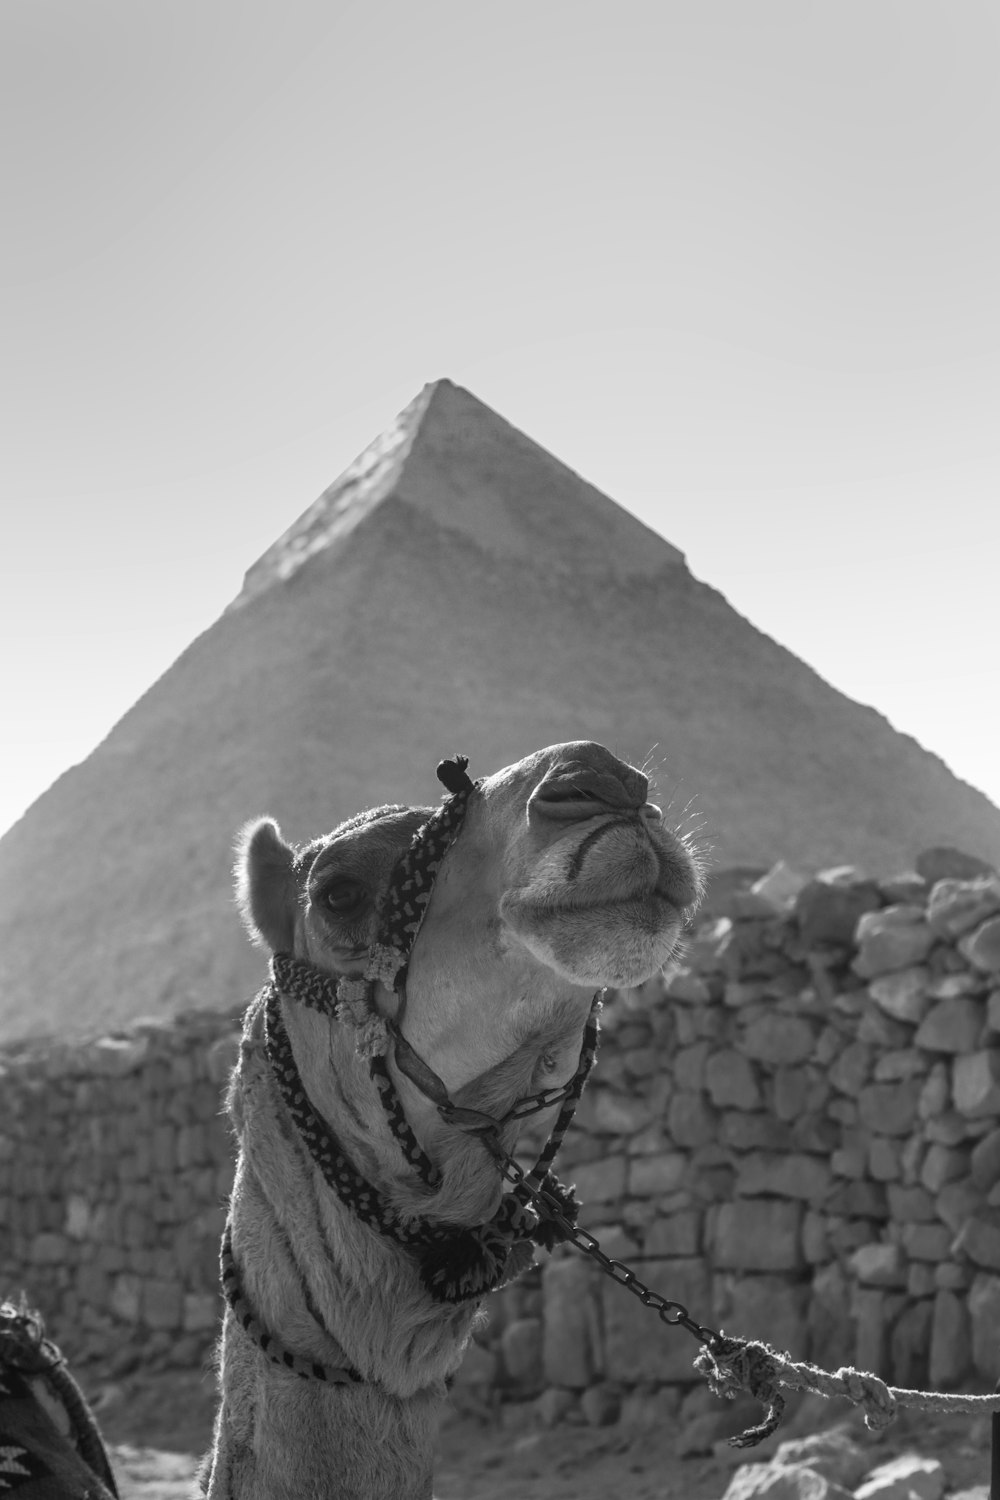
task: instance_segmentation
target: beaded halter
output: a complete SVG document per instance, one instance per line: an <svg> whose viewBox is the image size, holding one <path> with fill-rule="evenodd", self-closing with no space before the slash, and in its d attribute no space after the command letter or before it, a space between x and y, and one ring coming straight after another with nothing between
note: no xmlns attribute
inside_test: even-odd
<svg viewBox="0 0 1000 1500"><path fill-rule="evenodd" d="M532 1261L534 1243L548 1248L566 1236L580 1209L574 1196L550 1171L596 1056L601 993L595 995L585 1027L577 1070L567 1084L520 1100L500 1119L455 1105L441 1079L403 1036L408 961L428 907L439 866L461 829L470 799L479 787L466 773L467 758L442 761L436 773L450 794L415 834L393 871L382 904L379 930L361 979L332 976L284 952L273 955L270 980L256 1002L262 1006L265 1050L286 1109L327 1185L364 1222L414 1255L425 1290L437 1301L454 1304L478 1298L519 1275ZM472 1227L398 1215L353 1164L333 1131L313 1106L302 1083L281 1014L281 998L293 1000L354 1028L356 1050L364 1057L398 1147L430 1191L440 1184L440 1173L424 1152L407 1121L387 1064L391 1047L397 1069L433 1102L444 1120L465 1132L494 1136L507 1121L562 1104L553 1129L531 1172L504 1197L488 1223ZM301 1376L341 1382L360 1378L354 1370L316 1366L285 1351L258 1323L242 1292L228 1227L223 1242L223 1284L227 1299L241 1324L270 1357ZM543 1219L531 1202L531 1189L544 1189L560 1207L560 1221ZM399 1000L394 1020L378 1012L375 995L379 982L394 990Z"/></svg>

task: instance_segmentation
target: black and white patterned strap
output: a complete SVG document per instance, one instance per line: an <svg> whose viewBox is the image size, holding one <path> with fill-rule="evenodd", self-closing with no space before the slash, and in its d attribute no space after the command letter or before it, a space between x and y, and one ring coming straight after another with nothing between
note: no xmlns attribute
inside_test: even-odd
<svg viewBox="0 0 1000 1500"><path fill-rule="evenodd" d="M243 1330L271 1361L303 1379L310 1379L333 1384L355 1384L363 1381L361 1374L351 1366L330 1366L304 1358L289 1351L261 1324L245 1296L232 1246L231 1224L227 1223L221 1244L220 1263L222 1288L227 1304Z"/></svg>

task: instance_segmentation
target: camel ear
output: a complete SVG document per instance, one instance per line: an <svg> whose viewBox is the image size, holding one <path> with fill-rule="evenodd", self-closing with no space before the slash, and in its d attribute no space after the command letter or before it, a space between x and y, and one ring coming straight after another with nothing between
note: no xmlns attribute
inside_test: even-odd
<svg viewBox="0 0 1000 1500"><path fill-rule="evenodd" d="M234 871L237 904L252 941L275 952L292 950L299 891L294 869L295 851L282 838L278 824L271 818L260 818L245 825L238 836Z"/></svg>

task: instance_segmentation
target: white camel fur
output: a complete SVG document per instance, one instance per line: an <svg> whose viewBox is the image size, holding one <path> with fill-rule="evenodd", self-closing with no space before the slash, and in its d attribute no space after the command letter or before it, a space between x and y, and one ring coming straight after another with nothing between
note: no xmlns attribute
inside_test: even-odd
<svg viewBox="0 0 1000 1500"><path fill-rule="evenodd" d="M684 917L701 895L697 858L649 801L646 777L592 742L572 742L543 749L485 779L470 799L464 825L442 863L409 964L404 1034L461 1105L501 1116L518 1098L572 1077L595 989L638 985L662 968L676 946ZM220 1351L220 1409L204 1482L209 1500L429 1500L436 1434L448 1377L459 1366L479 1303L445 1304L427 1294L409 1251L365 1225L325 1182L292 1125L263 1050L259 1012L251 1009L228 1100L240 1147L231 1210L233 1246L245 1293L261 1323L297 1355L330 1366L353 1366L362 1382L336 1386L302 1378L272 1363L227 1310ZM376 932L378 899L428 809L393 808L355 818L301 851L289 847L270 818L247 826L238 849L238 902L253 939L273 951L286 951L331 975L360 975ZM434 1192L420 1182L394 1139L351 1030L312 1010L282 999L282 1017L306 1092L360 1171L397 1212L470 1227L491 1219L504 1189L497 1167L480 1141L443 1122L430 1100L389 1064L407 1119L442 1179ZM391 1017L398 1001L390 988L378 987L378 1009ZM514 1149L516 1122L503 1129L504 1148Z"/></svg>

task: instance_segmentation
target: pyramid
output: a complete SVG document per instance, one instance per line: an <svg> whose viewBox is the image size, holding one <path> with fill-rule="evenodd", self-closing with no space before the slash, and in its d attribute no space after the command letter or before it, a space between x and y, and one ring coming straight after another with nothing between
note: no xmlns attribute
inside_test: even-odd
<svg viewBox="0 0 1000 1500"><path fill-rule="evenodd" d="M719 593L690 575L682 554L460 388L444 380L428 387L248 571L240 595L130 710L90 756L59 779L0 842L0 1040L51 1033L71 1038L197 1007L230 1008L260 983L264 960L246 943L229 898L233 833L247 818L270 811L291 840L307 839L373 802L435 802L434 767L442 755L463 750L481 775L556 740L596 738L625 758L651 764L658 797L681 816L693 801L720 866L768 866L780 856L804 871L849 861L877 874L906 868L926 845L951 843L995 862L1000 858L1000 810L873 710L852 702L731 609Z"/></svg>

